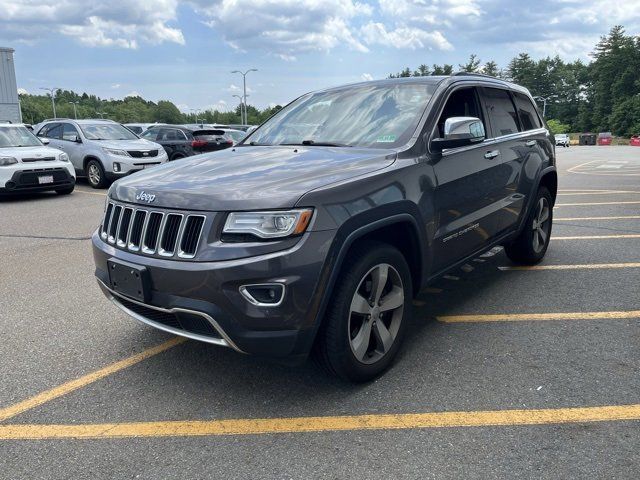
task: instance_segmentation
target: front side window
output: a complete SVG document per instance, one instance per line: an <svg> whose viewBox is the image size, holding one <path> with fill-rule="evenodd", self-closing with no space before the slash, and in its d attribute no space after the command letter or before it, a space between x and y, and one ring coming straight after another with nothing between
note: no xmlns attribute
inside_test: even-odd
<svg viewBox="0 0 640 480"><path fill-rule="evenodd" d="M530 99L525 95L517 92L513 92L514 101L518 111L518 114L523 130L534 130L542 127L542 124L536 110L536 108L532 103Z"/></svg>
<svg viewBox="0 0 640 480"><path fill-rule="evenodd" d="M89 140L134 140L139 138L136 135L126 128L119 124L91 124L81 125L80 127L83 132L85 137Z"/></svg>
<svg viewBox="0 0 640 480"><path fill-rule="evenodd" d="M0 127L0 148L11 147L19 147L42 146L42 143L26 128L22 126L14 126L12 127Z"/></svg>
<svg viewBox="0 0 640 480"><path fill-rule="evenodd" d="M152 140L153 141L157 139L158 131L160 130L156 129L153 128L146 131L140 135L140 137L148 140Z"/></svg>
<svg viewBox="0 0 640 480"><path fill-rule="evenodd" d="M329 144L351 146L381 148L393 148L405 144L415 131L421 116L433 94L435 87L429 83L406 83L386 85L372 85L349 87L304 95L283 109L252 134L247 140L250 144L269 145L290 144L294 145L307 144Z"/></svg>
<svg viewBox="0 0 640 480"><path fill-rule="evenodd" d="M43 137L57 139L62 139L62 124L56 123L54 124L50 124L44 127L43 128L38 135Z"/></svg>
<svg viewBox="0 0 640 480"><path fill-rule="evenodd" d="M78 132L74 126L70 124L63 124L62 137L63 140L72 141L76 141L77 138L79 138Z"/></svg>
<svg viewBox="0 0 640 480"><path fill-rule="evenodd" d="M473 87L469 88L462 88L454 91L448 98L442 113L438 121L437 125L440 138L444 138L444 126L447 119L454 117L474 117L478 118L482 121L483 117L477 95L476 88Z"/></svg>
<svg viewBox="0 0 640 480"><path fill-rule="evenodd" d="M518 121L514 105L511 99L509 92L505 90L493 88L484 88L484 96L486 108L490 120L493 137L498 137L519 132Z"/></svg>

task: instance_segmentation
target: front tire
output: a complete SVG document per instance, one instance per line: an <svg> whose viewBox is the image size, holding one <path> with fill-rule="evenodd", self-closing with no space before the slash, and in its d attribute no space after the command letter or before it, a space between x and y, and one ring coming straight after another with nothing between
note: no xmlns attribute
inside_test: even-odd
<svg viewBox="0 0 640 480"><path fill-rule="evenodd" d="M533 265L539 263L545 255L549 245L552 227L553 215L553 200L549 190L545 187L540 187L536 196L535 202L525 222L523 229L515 240L504 248L509 259L518 264L529 265Z"/></svg>
<svg viewBox="0 0 640 480"><path fill-rule="evenodd" d="M377 242L366 242L351 251L333 291L333 295L316 343L316 358L331 373L351 382L364 382L375 378L390 366L401 345L407 325L410 320L412 305L412 280L408 265L402 253L392 246Z"/></svg>
<svg viewBox="0 0 640 480"><path fill-rule="evenodd" d="M98 189L106 187L107 181L105 174L104 169L100 161L92 159L87 162L86 167L86 173L89 185L94 189Z"/></svg>

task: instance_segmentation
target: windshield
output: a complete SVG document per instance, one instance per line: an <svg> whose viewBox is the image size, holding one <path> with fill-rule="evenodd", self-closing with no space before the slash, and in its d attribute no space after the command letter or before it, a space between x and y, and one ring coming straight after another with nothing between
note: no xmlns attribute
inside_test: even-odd
<svg viewBox="0 0 640 480"><path fill-rule="evenodd" d="M322 92L308 94L298 99L279 112L251 135L247 141L254 145L305 144L391 148L400 146L407 142L416 129L419 120L435 89L435 85L422 83L397 83L390 85L373 85L357 86Z"/></svg>
<svg viewBox="0 0 640 480"><path fill-rule="evenodd" d="M15 126L11 127L0 127L0 148L7 147L20 147L41 146L43 145L28 129L23 126Z"/></svg>
<svg viewBox="0 0 640 480"><path fill-rule="evenodd" d="M138 137L128 129L118 124L90 124L88 125L81 125L80 127L86 138L90 140L136 140Z"/></svg>

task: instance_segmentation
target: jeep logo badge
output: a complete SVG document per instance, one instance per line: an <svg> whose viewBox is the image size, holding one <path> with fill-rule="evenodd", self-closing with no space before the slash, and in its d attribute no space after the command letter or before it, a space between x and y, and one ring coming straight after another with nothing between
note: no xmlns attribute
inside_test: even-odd
<svg viewBox="0 0 640 480"><path fill-rule="evenodd" d="M156 196L155 194L148 194L143 191L136 195L136 200L145 202L150 203L151 203L155 200Z"/></svg>

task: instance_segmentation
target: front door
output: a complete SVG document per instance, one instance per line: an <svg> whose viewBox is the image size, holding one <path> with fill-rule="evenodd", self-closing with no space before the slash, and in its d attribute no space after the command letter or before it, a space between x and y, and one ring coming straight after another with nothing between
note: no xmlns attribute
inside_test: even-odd
<svg viewBox="0 0 640 480"><path fill-rule="evenodd" d="M434 161L434 171L436 179L435 202L437 227L434 242L434 270L439 271L480 249L494 238L498 227L498 218L501 205L495 201L496 179L502 174L494 140L487 139L481 143L469 146L444 150L441 157ZM450 117L478 117L489 132L484 110L481 106L478 89L474 87L463 87L455 90L450 94L439 118L437 128L441 138L444 134L444 122Z"/></svg>

